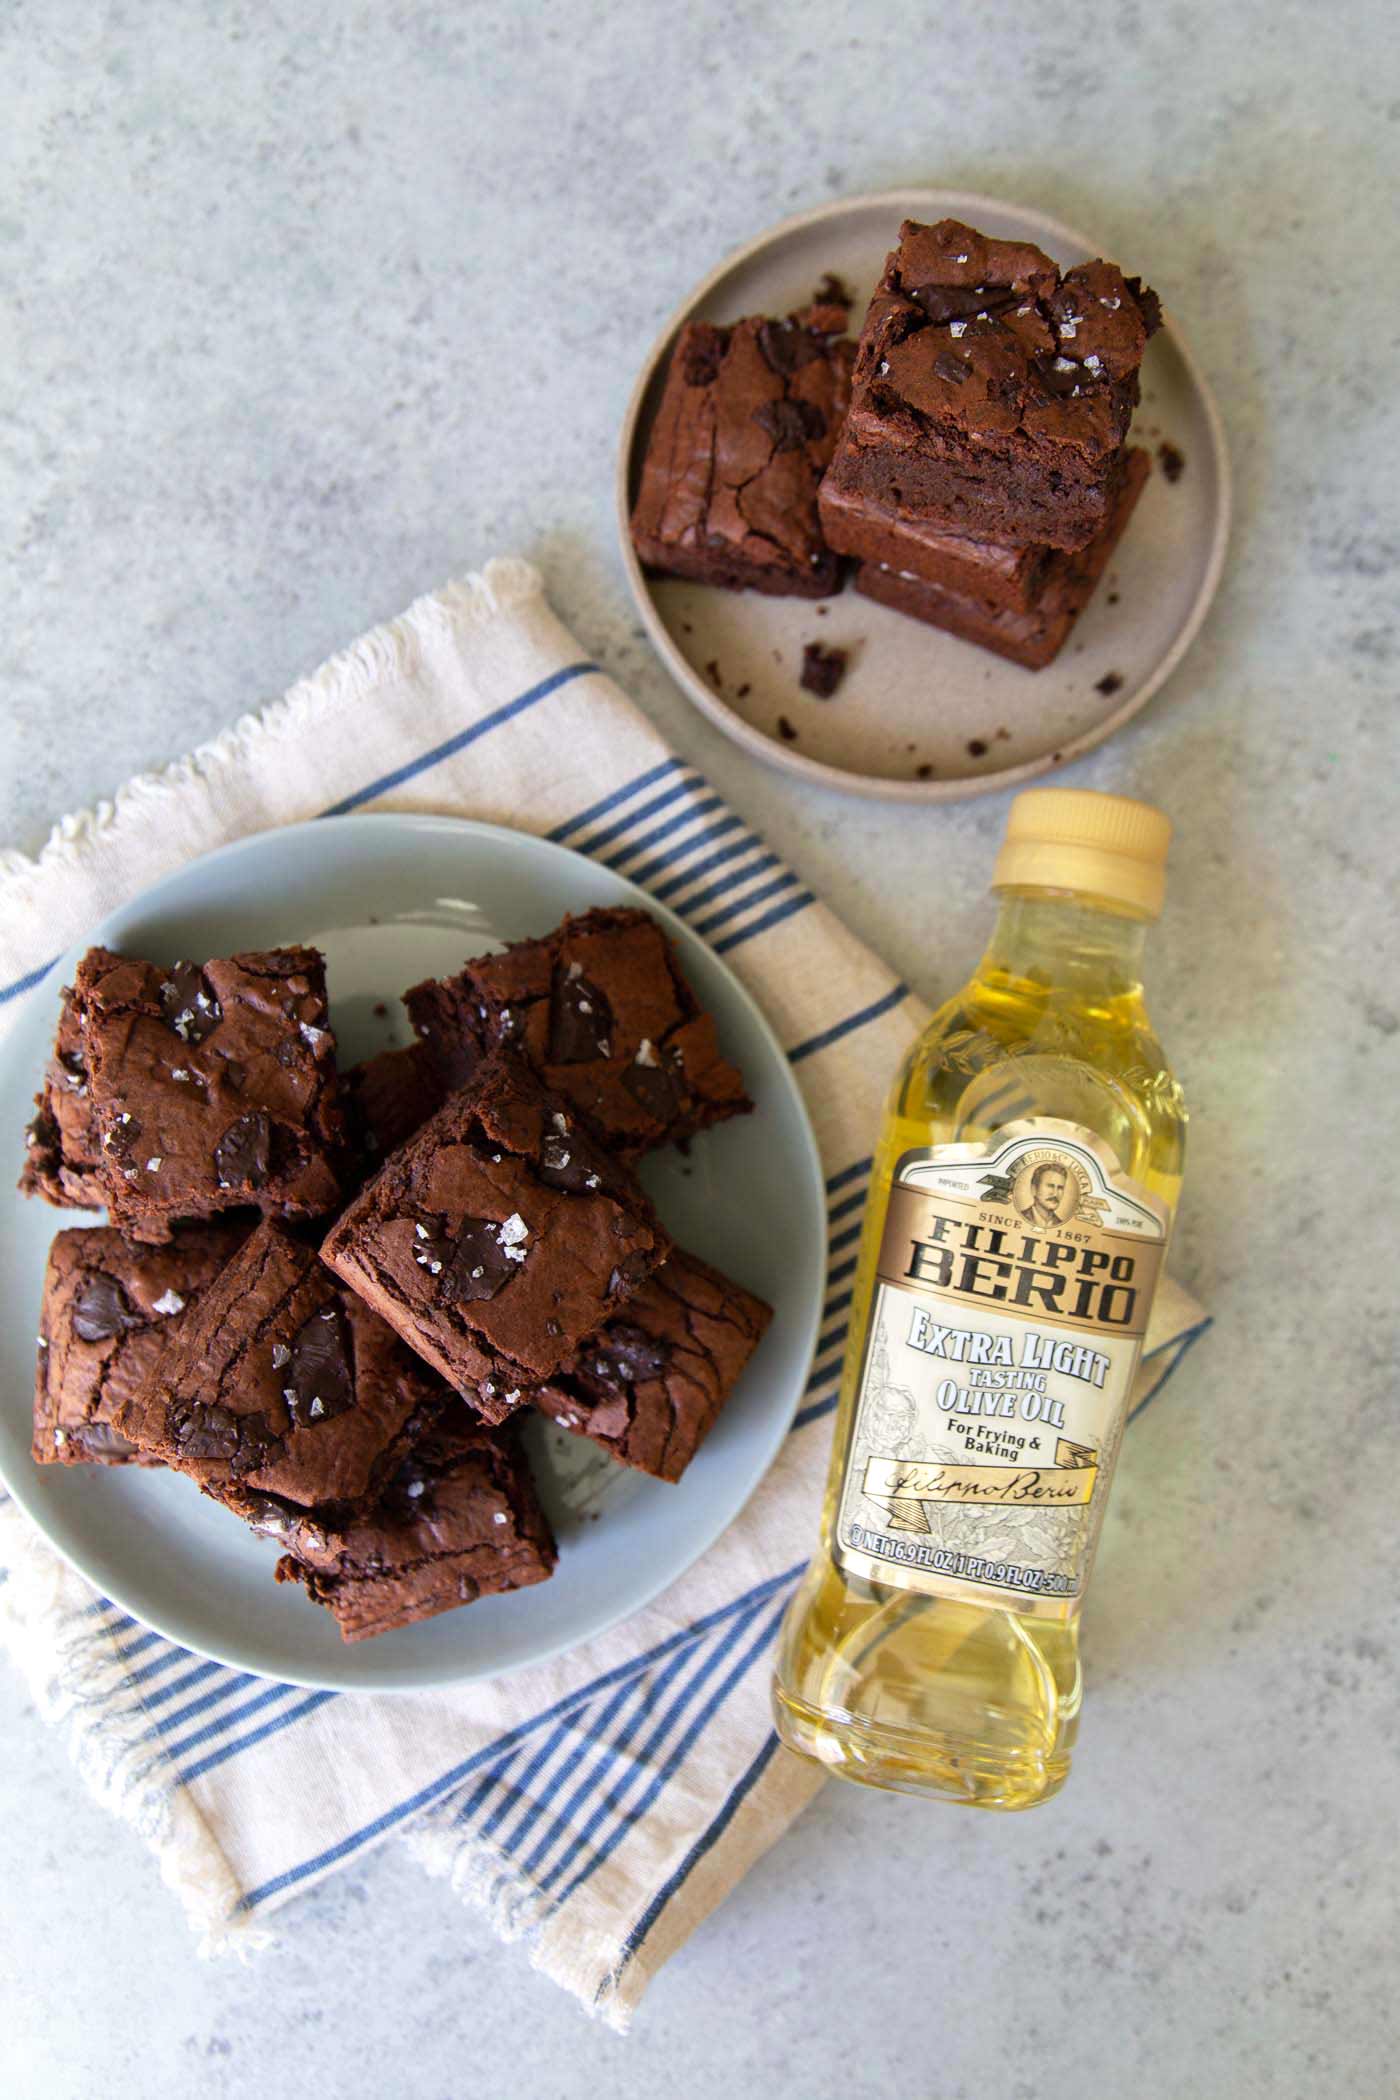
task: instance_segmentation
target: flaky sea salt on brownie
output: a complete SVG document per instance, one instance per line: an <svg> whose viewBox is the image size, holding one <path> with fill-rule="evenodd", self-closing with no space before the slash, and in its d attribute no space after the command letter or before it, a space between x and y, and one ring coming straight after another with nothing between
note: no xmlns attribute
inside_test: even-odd
<svg viewBox="0 0 1400 2100"><path fill-rule="evenodd" d="M202 1217L247 1204L276 1215L315 1216L334 1208L340 1190L330 1161L341 1139L333 1039L328 1022L323 959L315 950L293 947L165 968L103 949L91 949L78 968L74 993L108 1199L114 1222L141 1238L162 1239L175 1218Z"/></svg>
<svg viewBox="0 0 1400 2100"><path fill-rule="evenodd" d="M335 1532L295 1518L272 1530L291 1549L276 1566L277 1580L301 1582L311 1598L332 1612L346 1641L365 1639L496 1594L539 1583L552 1575L558 1554L512 1425L490 1429L457 1400L399 1465L378 1503Z"/></svg>
<svg viewBox="0 0 1400 2100"><path fill-rule="evenodd" d="M329 1516L357 1505L380 1488L447 1398L440 1384L388 1326L324 1267L315 1251L277 1222L263 1220L189 1315L177 1342L144 1389L117 1411L116 1427L141 1453L193 1478L204 1491L249 1518L269 1505Z"/></svg>
<svg viewBox="0 0 1400 2100"><path fill-rule="evenodd" d="M41 1195L58 1207L102 1209L107 1201L81 1028L72 988L64 988L54 1046L45 1071L42 1091L36 1098L36 1115L25 1132L26 1154L18 1187L27 1195Z"/></svg>
<svg viewBox="0 0 1400 2100"><path fill-rule="evenodd" d="M39 1328L32 1451L36 1463L124 1463L139 1456L113 1424L118 1410L147 1387L203 1294L227 1266L252 1226L242 1218L180 1228L169 1242L156 1246L134 1241L111 1227L69 1229L56 1234L49 1250Z"/></svg>
<svg viewBox="0 0 1400 2100"><path fill-rule="evenodd" d="M682 971L676 951L659 924L641 909L616 907L567 918L550 934L468 962L455 978L421 983L404 995L411 1017L444 1085L462 1086L492 1048L505 1043L526 1059L551 1089L582 1110L608 1144L627 1157L679 1140L751 1108L740 1073L720 1052L713 1019L700 1005Z"/></svg>
<svg viewBox="0 0 1400 2100"><path fill-rule="evenodd" d="M906 221L866 317L857 354L851 406L830 471L833 486L964 535L1017 546L1041 543L1072 550L1086 545L1106 522L1113 474L1138 397L1140 360L1161 316L1156 296L1108 262L1094 261L1063 273L1034 245L988 239L962 223L947 219L932 226Z"/></svg>
<svg viewBox="0 0 1400 2100"><path fill-rule="evenodd" d="M564 1370L534 1396L534 1404L565 1428L592 1441L621 1462L665 1481L677 1481L709 1432L772 1318L770 1306L699 1259L677 1248L624 1311L577 1351Z"/></svg>
<svg viewBox="0 0 1400 2100"><path fill-rule="evenodd" d="M817 598L840 588L841 564L823 542L816 502L817 485L830 460L847 407L854 346L844 339L845 306L815 306L786 320L749 318L724 328L700 321L685 326L673 353L660 405L647 445L630 531L637 554L652 569L724 587Z"/></svg>
<svg viewBox="0 0 1400 2100"><path fill-rule="evenodd" d="M670 1250L669 1240L631 1174L581 1130L577 1114L515 1058L497 1051L385 1165L338 1220L322 1249L323 1259L488 1419L502 1420L635 1293Z"/></svg>

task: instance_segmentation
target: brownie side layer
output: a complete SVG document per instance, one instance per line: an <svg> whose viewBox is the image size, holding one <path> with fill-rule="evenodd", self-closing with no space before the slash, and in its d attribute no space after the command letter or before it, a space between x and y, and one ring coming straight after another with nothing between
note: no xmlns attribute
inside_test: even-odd
<svg viewBox="0 0 1400 2100"><path fill-rule="evenodd" d="M929 226L906 221L866 317L857 354L850 409L832 466L835 488L920 517L946 532L1020 547L1042 543L1071 550L1086 546L1106 522L1112 473L1139 395L1139 364L1161 314L1155 295L1102 260L1060 274L1048 257L1030 245L989 240L955 220Z"/></svg>
<svg viewBox="0 0 1400 2100"><path fill-rule="evenodd" d="M79 1015L72 988L64 987L55 1041L36 1103L36 1114L25 1132L26 1154L18 1187L27 1195L41 1195L60 1208L105 1209L107 1196Z"/></svg>
<svg viewBox="0 0 1400 2100"><path fill-rule="evenodd" d="M90 950L78 968L75 989L112 1220L140 1238L162 1239L174 1220L251 1204L271 1214L314 1216L334 1207L340 1191L330 1160L343 1139L336 1094L334 1039L328 1024L323 957L311 949L289 948L165 968L100 949Z"/></svg>
<svg viewBox="0 0 1400 2100"><path fill-rule="evenodd" d="M840 588L841 564L823 542L815 497L820 476L829 462L847 409L854 345L838 339L846 327L846 309L835 305L780 320L749 318L725 328L698 321L685 327L676 346L644 458L630 532L639 558L653 569L729 588L819 598Z"/></svg>
<svg viewBox="0 0 1400 2100"><path fill-rule="evenodd" d="M859 562L877 563L993 605L1023 612L1035 604L1057 562L1065 560L1064 551L1043 545L1012 547L954 536L909 514L839 488L829 473L823 481L819 501L828 541L841 553Z"/></svg>
<svg viewBox="0 0 1400 2100"><path fill-rule="evenodd" d="M116 1426L142 1453L192 1477L204 1491L247 1517L270 1498L287 1507L323 1515L351 1508L381 1486L408 1445L424 1430L448 1396L387 1325L330 1274L310 1248L273 1221L263 1221L195 1307L155 1379L117 1411Z"/></svg>
<svg viewBox="0 0 1400 2100"><path fill-rule="evenodd" d="M877 564L863 563L856 569L855 588L868 597L1034 670L1047 666L1059 652L1088 603L1127 524L1150 471L1150 456L1140 448L1130 448L1109 525L1088 548L1077 555L1058 555L1056 572L1031 610L1021 611L988 605L982 600Z"/></svg>
<svg viewBox="0 0 1400 2100"><path fill-rule="evenodd" d="M133 1241L112 1227L76 1228L57 1233L49 1250L41 1312L36 1372L32 1454L37 1463L149 1463L115 1427L117 1411L150 1386L165 1355L177 1343L198 1300L228 1264L251 1229L251 1221L231 1219L186 1227L160 1247Z"/></svg>
<svg viewBox="0 0 1400 2100"><path fill-rule="evenodd" d="M713 1019L700 1005L683 972L674 946L657 922L640 909L616 907L568 918L548 936L514 943L502 953L470 960L455 978L416 985L404 995L406 1007L444 1086L467 1084L488 1049L505 1043L526 1059L550 1089L582 1111L605 1142L629 1159L663 1143L676 1142L751 1108L739 1071L721 1055Z"/></svg>
<svg viewBox="0 0 1400 2100"><path fill-rule="evenodd" d="M696 1257L678 1249L621 1314L579 1350L564 1370L535 1395L535 1405L562 1426L594 1442L619 1461L665 1481L677 1481L704 1440L772 1318L770 1306Z"/></svg>
<svg viewBox="0 0 1400 2100"><path fill-rule="evenodd" d="M557 1558L554 1541L511 1426L492 1430L473 1417L461 1402L452 1402L443 1417L400 1463L377 1505L338 1531L327 1532L302 1520L256 1527L277 1535L292 1549L276 1565L277 1580L300 1582L314 1601L333 1612L345 1641L369 1638L495 1594L539 1583L552 1575Z"/></svg>
<svg viewBox="0 0 1400 2100"><path fill-rule="evenodd" d="M630 1298L671 1249L669 1240L632 1175L584 1133L576 1112L545 1090L522 1062L498 1050L385 1165L336 1223L322 1250L323 1259L488 1419L501 1420Z"/></svg>

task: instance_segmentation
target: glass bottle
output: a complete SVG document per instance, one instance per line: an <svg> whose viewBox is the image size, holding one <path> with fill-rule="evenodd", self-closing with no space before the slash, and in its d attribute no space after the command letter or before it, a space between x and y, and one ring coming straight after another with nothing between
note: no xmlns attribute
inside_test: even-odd
<svg viewBox="0 0 1400 2100"><path fill-rule="evenodd" d="M1001 909L988 949L967 986L939 1010L895 1077L873 1166L820 1543L782 1627L773 1693L778 1733L790 1747L859 1782L991 1808L1026 1808L1052 1796L1066 1779L1082 1699L1078 1624L1144 1329L1181 1185L1186 1111L1145 1009L1139 968L1147 925L1162 908L1169 823L1161 812L1126 798L1054 788L1017 797L993 878Z"/></svg>

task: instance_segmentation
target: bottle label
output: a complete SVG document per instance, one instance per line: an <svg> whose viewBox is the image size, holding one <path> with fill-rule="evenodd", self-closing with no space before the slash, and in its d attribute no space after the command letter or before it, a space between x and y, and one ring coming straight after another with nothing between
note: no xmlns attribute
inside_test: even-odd
<svg viewBox="0 0 1400 2100"><path fill-rule="evenodd" d="M986 1604L999 1601L1033 1617L1072 1617L1087 1580L1170 1222L1168 1208L1120 1170L1112 1154L1089 1130L1053 1118L1008 1124L983 1145L953 1144L905 1153L896 1167L879 1253L832 1547L842 1568L885 1585Z"/></svg>

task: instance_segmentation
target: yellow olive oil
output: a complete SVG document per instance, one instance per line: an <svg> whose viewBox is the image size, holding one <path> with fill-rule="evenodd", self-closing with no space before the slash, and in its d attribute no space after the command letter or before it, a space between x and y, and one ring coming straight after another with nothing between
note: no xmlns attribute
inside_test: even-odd
<svg viewBox="0 0 1400 2100"><path fill-rule="evenodd" d="M774 1709L781 1739L832 1772L873 1785L1004 1810L1032 1806L1057 1792L1067 1776L1081 1702L1079 1616L1152 1296L1181 1186L1186 1110L1144 1008L1139 966L1147 923L1160 910L1169 824L1159 811L1119 798L1057 788L1018 797L994 878L1002 909L989 947L969 985L937 1013L894 1081L873 1167L819 1548L784 1623L775 1677Z"/></svg>

